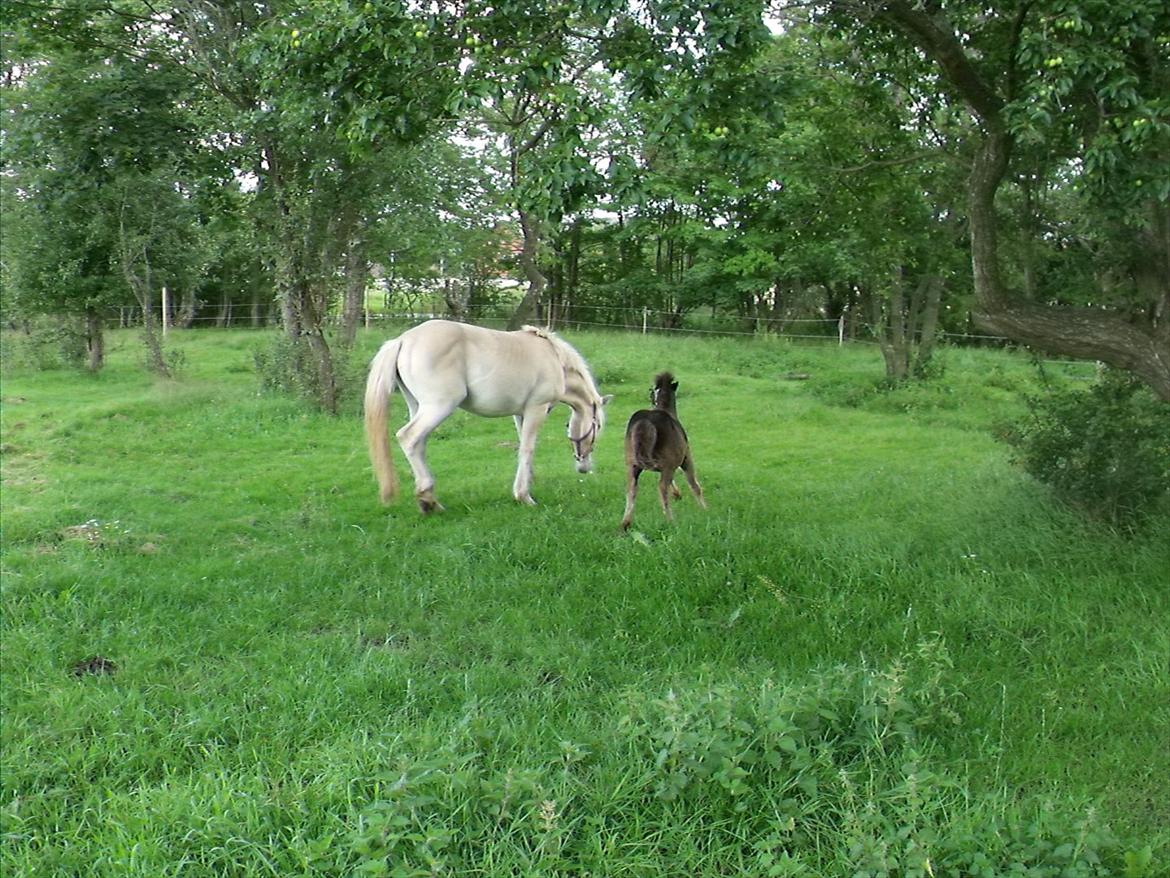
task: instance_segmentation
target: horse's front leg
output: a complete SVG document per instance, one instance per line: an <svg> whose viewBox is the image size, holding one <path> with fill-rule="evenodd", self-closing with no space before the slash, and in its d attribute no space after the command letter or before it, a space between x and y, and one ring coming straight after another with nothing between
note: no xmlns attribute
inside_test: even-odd
<svg viewBox="0 0 1170 878"><path fill-rule="evenodd" d="M532 462L539 431L548 414L547 406L529 407L523 414L514 417L519 439L518 464L513 486L513 495L516 500L527 505L537 505L530 492L533 480L533 471Z"/></svg>

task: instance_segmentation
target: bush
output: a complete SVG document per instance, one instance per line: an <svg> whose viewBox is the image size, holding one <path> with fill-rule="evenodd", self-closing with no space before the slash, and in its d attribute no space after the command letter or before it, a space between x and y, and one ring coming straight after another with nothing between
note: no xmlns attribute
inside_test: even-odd
<svg viewBox="0 0 1170 878"><path fill-rule="evenodd" d="M262 392L284 394L301 398L315 406L321 406L326 393L306 344L294 345L285 333L277 333L253 350L253 362ZM360 402L365 376L366 362L358 359L353 351L340 344L332 344L331 351L335 391L340 409L346 411L355 410Z"/></svg>
<svg viewBox="0 0 1170 878"><path fill-rule="evenodd" d="M85 335L72 323L50 318L39 317L25 322L21 330L6 332L3 347L5 365L42 371L48 371L63 368L82 368L86 361L87 352Z"/></svg>
<svg viewBox="0 0 1170 878"><path fill-rule="evenodd" d="M1109 372L1087 391L1064 391L1029 400L1029 413L1006 431L1004 438L1016 450L1016 459L1032 477L1051 487L1061 500L1115 526L1134 527L1170 492L1170 405L1159 401L1138 381L1125 373Z"/></svg>

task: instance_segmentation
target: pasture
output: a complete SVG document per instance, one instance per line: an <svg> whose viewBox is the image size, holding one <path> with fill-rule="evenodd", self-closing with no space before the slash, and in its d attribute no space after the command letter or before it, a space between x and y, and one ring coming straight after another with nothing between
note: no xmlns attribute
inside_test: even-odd
<svg viewBox="0 0 1170 878"><path fill-rule="evenodd" d="M513 422L456 413L432 436L428 454L447 511L422 518L410 496L380 507L356 405L338 419L314 414L293 399L260 393L252 362L256 332L174 333L186 364L177 381L159 382L142 372L137 337L115 334L107 370L95 377L6 366L3 384L3 875L119 876L410 875L1150 875L1167 867L1170 836L1170 524L1164 519L1127 538L1085 524L1014 467L992 433L1038 386L1037 370L1023 354L946 349L943 374L920 387L878 392L876 347L567 332L612 401L591 476L575 473L560 406L540 434L531 509L509 496L516 456ZM659 370L680 379L680 406L710 508L702 511L685 490L668 525L645 490L630 533L618 535L624 500L622 431ZM1091 366L1049 366L1054 381L1083 380ZM361 338L363 364L388 333ZM390 421L401 424L406 406L395 395Z"/></svg>

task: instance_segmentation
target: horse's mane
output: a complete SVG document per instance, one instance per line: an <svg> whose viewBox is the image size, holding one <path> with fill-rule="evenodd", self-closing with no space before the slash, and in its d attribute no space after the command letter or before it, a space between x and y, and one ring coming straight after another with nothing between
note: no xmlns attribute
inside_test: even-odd
<svg viewBox="0 0 1170 878"><path fill-rule="evenodd" d="M595 400L600 400L601 395L592 376L589 366L581 354L571 345L551 329L538 327L530 325L523 325L522 331L531 333L550 342L563 368L567 371L575 372L585 380L594 396Z"/></svg>

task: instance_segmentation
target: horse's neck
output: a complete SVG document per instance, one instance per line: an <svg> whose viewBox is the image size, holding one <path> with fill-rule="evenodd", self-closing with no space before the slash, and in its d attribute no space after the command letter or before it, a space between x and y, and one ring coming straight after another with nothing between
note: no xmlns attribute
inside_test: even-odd
<svg viewBox="0 0 1170 878"><path fill-rule="evenodd" d="M561 401L575 408L587 409L594 401L595 394L591 385L585 378L574 370L565 369L565 391Z"/></svg>
<svg viewBox="0 0 1170 878"><path fill-rule="evenodd" d="M661 393L655 407L659 409L667 412L677 419L676 401L673 393Z"/></svg>

